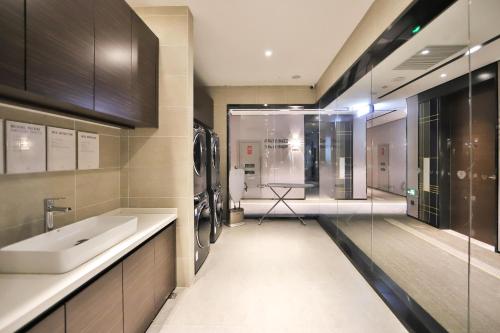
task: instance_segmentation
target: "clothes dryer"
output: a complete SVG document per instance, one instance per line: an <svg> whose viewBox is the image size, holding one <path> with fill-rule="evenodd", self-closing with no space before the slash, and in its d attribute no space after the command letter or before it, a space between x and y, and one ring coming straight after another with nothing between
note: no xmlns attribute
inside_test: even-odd
<svg viewBox="0 0 500 333"><path fill-rule="evenodd" d="M207 155L206 134L204 128L198 124L195 123L193 127L193 170L194 196L198 195L207 191Z"/></svg>
<svg viewBox="0 0 500 333"><path fill-rule="evenodd" d="M210 202L212 218L210 237L210 242L215 243L222 231L223 226L224 210L224 196L221 185L220 185L215 189L210 190Z"/></svg>
<svg viewBox="0 0 500 333"><path fill-rule="evenodd" d="M209 253L210 245L211 217L209 198L208 194L205 192L194 197L194 230L195 268L195 274L199 270L205 261Z"/></svg>

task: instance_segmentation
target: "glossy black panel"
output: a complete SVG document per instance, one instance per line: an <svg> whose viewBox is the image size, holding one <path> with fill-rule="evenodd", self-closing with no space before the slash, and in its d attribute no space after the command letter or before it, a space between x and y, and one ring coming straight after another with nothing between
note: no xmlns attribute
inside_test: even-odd
<svg viewBox="0 0 500 333"><path fill-rule="evenodd" d="M417 0L392 24L375 41L351 66L332 86L320 99L318 102L319 107L324 107L328 105L343 93L389 55L415 35L414 29L418 27L420 31L435 18L453 4L457 0Z"/></svg>
<svg viewBox="0 0 500 333"><path fill-rule="evenodd" d="M4 85L13 88L24 89L25 85L25 49L24 24L25 20L24 15L24 1L18 0L0 0L0 55L0 85Z"/></svg>
<svg viewBox="0 0 500 333"><path fill-rule="evenodd" d="M93 1L89 0L26 0L26 86L28 91L58 100L74 104L83 108L93 109L94 54Z"/></svg>

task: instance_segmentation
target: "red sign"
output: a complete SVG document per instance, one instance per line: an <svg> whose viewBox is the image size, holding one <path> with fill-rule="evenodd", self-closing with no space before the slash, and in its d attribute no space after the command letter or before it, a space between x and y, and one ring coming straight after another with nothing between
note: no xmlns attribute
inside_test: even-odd
<svg viewBox="0 0 500 333"><path fill-rule="evenodd" d="M248 147L247 145L247 155L252 155L253 153L253 146L249 145Z"/></svg>

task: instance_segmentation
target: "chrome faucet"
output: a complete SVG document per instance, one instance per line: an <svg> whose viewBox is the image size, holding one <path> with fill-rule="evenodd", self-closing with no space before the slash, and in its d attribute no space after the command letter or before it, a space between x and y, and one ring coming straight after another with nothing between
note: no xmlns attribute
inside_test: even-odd
<svg viewBox="0 0 500 333"><path fill-rule="evenodd" d="M54 212L63 212L65 213L71 211L71 207L58 207L54 206L55 201L64 199L66 198L47 198L45 199L44 200L44 222L45 232L51 231L54 227L53 220Z"/></svg>

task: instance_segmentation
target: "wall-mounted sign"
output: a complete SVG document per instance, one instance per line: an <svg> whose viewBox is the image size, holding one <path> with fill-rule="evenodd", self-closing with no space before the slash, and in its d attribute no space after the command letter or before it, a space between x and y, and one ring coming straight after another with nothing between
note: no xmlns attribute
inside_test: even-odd
<svg viewBox="0 0 500 333"><path fill-rule="evenodd" d="M52 127L47 127L47 170L51 171L75 170L76 166L76 139L74 130Z"/></svg>
<svg viewBox="0 0 500 333"><path fill-rule="evenodd" d="M264 140L264 147L267 149L288 149L289 147L288 141L290 141L286 138L272 138L270 139L268 138Z"/></svg>
<svg viewBox="0 0 500 333"><path fill-rule="evenodd" d="M78 170L99 169L99 135L94 133L82 132L78 132Z"/></svg>
<svg viewBox="0 0 500 333"><path fill-rule="evenodd" d="M22 173L41 172L46 171L46 126L10 121L6 121L6 137L7 173L11 174Z"/></svg>
<svg viewBox="0 0 500 333"><path fill-rule="evenodd" d="M4 139L3 128L4 130L3 123L3 119L0 119L0 174L3 174L4 172Z"/></svg>

